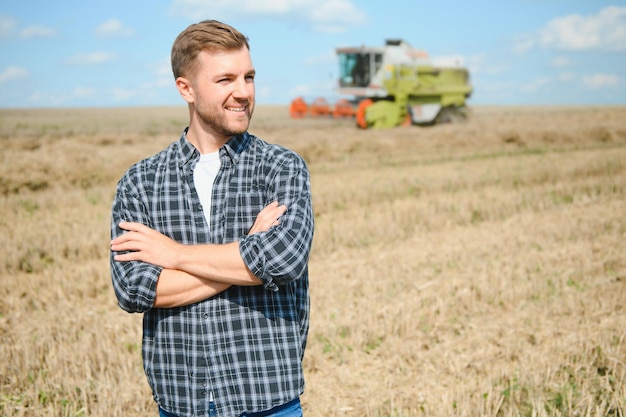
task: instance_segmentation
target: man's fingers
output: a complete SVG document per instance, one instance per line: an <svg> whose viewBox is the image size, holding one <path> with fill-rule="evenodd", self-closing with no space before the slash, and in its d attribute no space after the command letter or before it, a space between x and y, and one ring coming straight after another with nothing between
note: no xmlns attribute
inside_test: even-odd
<svg viewBox="0 0 626 417"><path fill-rule="evenodd" d="M122 242L114 241L111 242L111 250L116 252L127 251L137 251L142 249L141 242L132 240L125 241L120 241Z"/></svg>
<svg viewBox="0 0 626 417"><path fill-rule="evenodd" d="M131 222L123 221L119 223L119 227L124 230L130 231L143 232L150 230L151 230L149 227L137 222Z"/></svg>
<svg viewBox="0 0 626 417"><path fill-rule="evenodd" d="M267 231L271 227L279 224L279 219L285 212L287 208L285 205L279 205L277 201L274 201L262 209L257 216L252 227L251 228L248 233L251 234Z"/></svg>
<svg viewBox="0 0 626 417"><path fill-rule="evenodd" d="M125 232L111 240L111 245L116 245L132 241L138 241L142 239L142 235L149 236L153 230L146 226L140 223L132 222L127 222L123 221L119 223L119 227L127 232Z"/></svg>
<svg viewBox="0 0 626 417"><path fill-rule="evenodd" d="M139 241L140 239L141 234L137 232L126 232L116 237L112 240L111 241L111 245L118 245L126 243L135 241Z"/></svg>
<svg viewBox="0 0 626 417"><path fill-rule="evenodd" d="M137 251L131 251L121 254L115 254L114 256L114 260L121 262L135 261L139 261L143 260L142 257L141 253Z"/></svg>
<svg viewBox="0 0 626 417"><path fill-rule="evenodd" d="M276 205L269 206L269 205L262 211L266 212L264 213L264 217L270 218L272 217L275 219L281 216L286 211L287 207L284 205L278 205L278 203L274 204Z"/></svg>
<svg viewBox="0 0 626 417"><path fill-rule="evenodd" d="M273 224L278 218L284 214L286 210L286 206L282 205L283 206L278 206L272 207L267 207L259 214L259 218L265 222L270 222L268 223Z"/></svg>

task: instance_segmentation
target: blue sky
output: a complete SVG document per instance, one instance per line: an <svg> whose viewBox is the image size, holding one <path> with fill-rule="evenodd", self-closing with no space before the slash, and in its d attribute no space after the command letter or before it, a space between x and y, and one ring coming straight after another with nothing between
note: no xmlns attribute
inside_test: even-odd
<svg viewBox="0 0 626 417"><path fill-rule="evenodd" d="M587 105L626 104L626 1L580 0L437 1L407 0L389 1L329 0L233 0L77 1L4 1L0 8L0 108L184 105L175 88L169 64L169 52L174 38L188 25L207 18L222 20L236 27L250 38L252 58L257 71L257 104L287 104L299 94L310 99L319 96L334 97L338 66L334 50L337 46L382 46L387 38L402 38L415 47L426 50L433 58L459 57L470 70L474 92L469 103L479 105Z"/></svg>

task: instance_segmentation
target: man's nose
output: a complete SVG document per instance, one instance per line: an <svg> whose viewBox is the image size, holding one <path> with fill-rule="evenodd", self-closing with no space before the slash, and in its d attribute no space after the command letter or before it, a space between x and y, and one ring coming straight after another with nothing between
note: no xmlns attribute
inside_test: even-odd
<svg viewBox="0 0 626 417"><path fill-rule="evenodd" d="M234 84L233 96L240 98L244 98L249 97L254 86L253 82L245 79L247 78L242 78L236 80Z"/></svg>

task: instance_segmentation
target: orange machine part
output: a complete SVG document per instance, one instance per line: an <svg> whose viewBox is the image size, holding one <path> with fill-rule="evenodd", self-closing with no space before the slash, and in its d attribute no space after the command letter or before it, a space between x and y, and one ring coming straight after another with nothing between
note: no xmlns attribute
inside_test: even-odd
<svg viewBox="0 0 626 417"><path fill-rule="evenodd" d="M412 125L412 119L411 114L407 112L407 114L401 124L402 127L408 127Z"/></svg>
<svg viewBox="0 0 626 417"><path fill-rule="evenodd" d="M350 118L355 116L355 110L352 105L350 101L346 99L339 99L335 104L333 112L333 118Z"/></svg>
<svg viewBox="0 0 626 417"><path fill-rule="evenodd" d="M290 114L291 118L302 118L306 116L308 112L308 106L302 97L298 97L291 101L290 110Z"/></svg>
<svg viewBox="0 0 626 417"><path fill-rule="evenodd" d="M312 116L329 116L331 113L330 107L327 101L322 97L317 97L310 106L309 111Z"/></svg>
<svg viewBox="0 0 626 417"><path fill-rule="evenodd" d="M368 126L366 118L366 109L373 104L373 99L363 99L359 104L357 108L356 115L356 119L357 125L361 128L366 129Z"/></svg>

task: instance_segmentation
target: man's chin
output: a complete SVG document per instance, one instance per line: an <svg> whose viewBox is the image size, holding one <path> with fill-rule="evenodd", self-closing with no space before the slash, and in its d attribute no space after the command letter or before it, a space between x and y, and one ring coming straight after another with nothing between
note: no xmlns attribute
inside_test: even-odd
<svg viewBox="0 0 626 417"><path fill-rule="evenodd" d="M229 128L233 131L237 131L238 133L242 133L248 130L249 125L250 123L250 119L251 119L249 115L244 116L241 116L233 120L231 119L230 123L229 124Z"/></svg>
<svg viewBox="0 0 626 417"><path fill-rule="evenodd" d="M241 134L247 131L249 126L249 122L245 122L247 123L230 123L227 127L222 133L226 136L233 136Z"/></svg>

